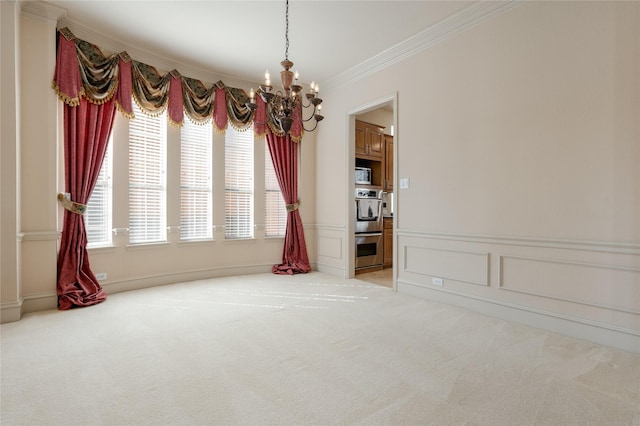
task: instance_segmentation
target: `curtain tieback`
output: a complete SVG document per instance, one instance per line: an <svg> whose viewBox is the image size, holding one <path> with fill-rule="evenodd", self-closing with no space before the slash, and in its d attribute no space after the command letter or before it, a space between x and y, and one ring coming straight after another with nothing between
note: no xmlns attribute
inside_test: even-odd
<svg viewBox="0 0 640 426"><path fill-rule="evenodd" d="M288 204L285 206L286 208L287 213L293 212L293 211L297 210L299 205L299 201L295 202L297 203L292 204Z"/></svg>
<svg viewBox="0 0 640 426"><path fill-rule="evenodd" d="M70 194L66 193L59 193L57 197L62 206L67 210L75 214L84 215L87 209L87 205L75 202L70 200Z"/></svg>

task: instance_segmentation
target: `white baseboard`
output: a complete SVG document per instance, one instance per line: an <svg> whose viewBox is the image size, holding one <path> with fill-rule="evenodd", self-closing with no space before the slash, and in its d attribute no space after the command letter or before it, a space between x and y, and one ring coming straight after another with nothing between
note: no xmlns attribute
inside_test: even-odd
<svg viewBox="0 0 640 426"><path fill-rule="evenodd" d="M127 291L136 290L163 285L194 281L213 278L238 275L245 275L271 272L273 264L263 264L261 265L250 265L205 269L201 270L162 274L133 277L121 280L107 281L100 283L108 295Z"/></svg>
<svg viewBox="0 0 640 426"><path fill-rule="evenodd" d="M515 305L452 292L446 292L439 289L432 289L419 284L398 280L397 285L398 292L428 300L457 306L489 316L498 318L557 333L634 353L640 353L640 330L617 328L607 324L593 322L571 317L564 317L554 313L519 305Z"/></svg>
<svg viewBox="0 0 640 426"><path fill-rule="evenodd" d="M336 276L343 278L347 278L346 273L344 267L337 267L333 265L318 263L316 267L317 271L331 275Z"/></svg>
<svg viewBox="0 0 640 426"><path fill-rule="evenodd" d="M17 300L19 301L3 303L0 306L0 323L4 323L15 322L20 320L22 315L23 301L21 300Z"/></svg>
<svg viewBox="0 0 640 426"><path fill-rule="evenodd" d="M57 302L58 300L57 295L54 291L50 293L44 293L28 295L24 297L23 308L23 313L37 312L46 310L57 309Z"/></svg>
<svg viewBox="0 0 640 426"><path fill-rule="evenodd" d="M108 295L127 291L138 290L158 286L228 276L254 274L271 272L272 264L216 268L202 270L165 274L150 275L133 277L121 280L106 281L100 283ZM57 295L54 293L43 293L24 296L22 307L22 312L27 313L53 309L57 309ZM2 307L3 323L5 315L5 306ZM7 307L7 318L9 315L9 307ZM19 316L12 321L20 320Z"/></svg>

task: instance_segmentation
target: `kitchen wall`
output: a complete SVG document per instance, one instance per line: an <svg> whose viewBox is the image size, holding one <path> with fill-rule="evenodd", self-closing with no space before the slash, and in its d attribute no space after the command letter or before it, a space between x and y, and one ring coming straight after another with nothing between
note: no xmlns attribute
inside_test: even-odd
<svg viewBox="0 0 640 426"><path fill-rule="evenodd" d="M393 114L392 107L388 106L383 107L379 108L360 114L358 114L356 118L359 120L380 126L384 128L384 133L390 135L391 135L391 127L393 124Z"/></svg>
<svg viewBox="0 0 640 426"><path fill-rule="evenodd" d="M398 125L396 131L397 178L409 178L410 188L396 191L397 206L394 262L398 292L449 303L636 352L640 347L640 2L524 2L508 6L445 36L431 39L426 48L378 70L348 74L325 85L326 123L318 137L316 170L324 176L317 184L318 269L351 277L350 207L348 201L353 145L353 115L378 99L397 98ZM433 278L443 278L443 286L434 285Z"/></svg>
<svg viewBox="0 0 640 426"><path fill-rule="evenodd" d="M64 192L62 117L61 104L51 86L55 64L56 26L62 11L45 3L0 2L2 26L2 60L0 77L2 82L2 148L0 160L2 165L0 233L3 239L0 254L2 287L1 302L2 322L19 320L23 313L56 307L56 275L57 255L63 212L56 199L57 192ZM263 238L264 206L258 199L255 205L255 239L224 241L224 163L223 136L214 134L214 223L217 227L215 240L206 242L178 242L178 232L169 232L167 244L129 246L126 234L115 235L113 247L90 249L89 255L93 271L107 273L108 279L101 282L107 294L151 286L228 275L271 271L272 265L281 262L284 238ZM119 44L106 35L98 34L77 25L69 27L78 37L98 45L106 53L127 50L132 57L165 71L175 68L187 76L200 79L208 84L222 79L226 84L247 90L257 82L235 81L182 65ZM299 188L301 217L305 225L305 235L312 266L315 258L315 133L307 133L301 145ZM116 170L127 166L128 121L118 114L114 127L115 176L122 175ZM255 140L255 191L259 194L264 188L264 140ZM167 131L170 171L179 168L179 130L169 126ZM129 219L118 210L114 215L114 228L127 228ZM169 203L168 225L177 228L177 203ZM119 205L127 205L126 191L113 191ZM169 187L169 200L177 200L179 188L175 185Z"/></svg>

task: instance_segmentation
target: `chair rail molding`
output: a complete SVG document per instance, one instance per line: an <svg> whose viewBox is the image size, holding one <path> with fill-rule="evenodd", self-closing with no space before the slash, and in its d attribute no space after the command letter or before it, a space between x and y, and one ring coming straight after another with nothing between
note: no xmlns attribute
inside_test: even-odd
<svg viewBox="0 0 640 426"><path fill-rule="evenodd" d="M492 244L519 245L523 246L577 250L601 252L620 254L627 254L640 256L640 243L632 243L599 241L579 240L508 236L455 233L444 233L412 230L406 229L397 229L397 235L400 236L448 240L466 242L474 242Z"/></svg>
<svg viewBox="0 0 640 426"><path fill-rule="evenodd" d="M56 230L54 231L25 231L18 234L17 237L19 241L49 241L54 240L54 241L59 239L61 235L61 231Z"/></svg>

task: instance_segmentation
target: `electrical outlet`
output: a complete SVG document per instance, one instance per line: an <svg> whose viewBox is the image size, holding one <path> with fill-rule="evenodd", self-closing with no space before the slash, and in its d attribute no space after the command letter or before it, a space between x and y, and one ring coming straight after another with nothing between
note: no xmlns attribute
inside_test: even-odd
<svg viewBox="0 0 640 426"><path fill-rule="evenodd" d="M105 281L107 278L107 274L106 272L102 272L100 273L96 273L95 276L98 281Z"/></svg>
<svg viewBox="0 0 640 426"><path fill-rule="evenodd" d="M409 178L401 178L400 181L400 189L408 189L409 187Z"/></svg>
<svg viewBox="0 0 640 426"><path fill-rule="evenodd" d="M438 286L443 286L443 279L441 278L433 277L432 280L432 284Z"/></svg>

